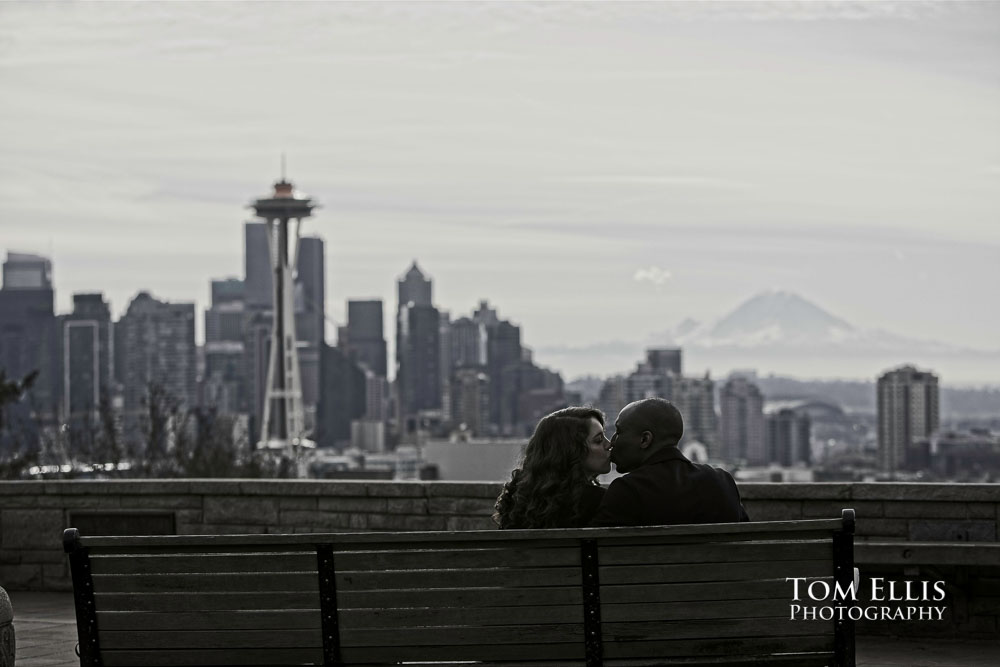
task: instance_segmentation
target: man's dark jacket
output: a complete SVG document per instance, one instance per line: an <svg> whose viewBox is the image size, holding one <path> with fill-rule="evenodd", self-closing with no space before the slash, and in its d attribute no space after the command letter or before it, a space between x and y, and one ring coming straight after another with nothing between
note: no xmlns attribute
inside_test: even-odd
<svg viewBox="0 0 1000 667"><path fill-rule="evenodd" d="M642 465L631 472L611 482L600 506L590 526L627 526L738 522L749 521L733 477L725 470L691 462L676 447L668 446L652 454Z"/></svg>

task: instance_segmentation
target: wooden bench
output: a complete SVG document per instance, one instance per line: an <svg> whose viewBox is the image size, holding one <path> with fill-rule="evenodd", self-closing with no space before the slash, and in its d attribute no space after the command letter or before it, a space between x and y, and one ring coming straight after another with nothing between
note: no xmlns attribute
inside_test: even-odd
<svg viewBox="0 0 1000 667"><path fill-rule="evenodd" d="M845 510L842 519L632 528L496 531L210 536L81 537L72 527L63 534L74 584L81 665L367 665L471 662L494 665L606 665L741 664L854 665L854 628L851 622L789 620L793 586L785 577L808 577L849 584L853 576L853 510Z"/></svg>

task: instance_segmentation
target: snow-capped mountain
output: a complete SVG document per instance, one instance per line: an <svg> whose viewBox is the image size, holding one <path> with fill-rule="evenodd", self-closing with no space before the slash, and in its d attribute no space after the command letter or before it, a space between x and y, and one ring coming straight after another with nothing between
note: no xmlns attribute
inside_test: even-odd
<svg viewBox="0 0 1000 667"><path fill-rule="evenodd" d="M957 350L952 346L935 342L908 338L880 330L868 330L860 329L796 294L784 291L767 291L754 296L718 320L701 324L688 319L673 329L654 336L661 341L665 339L685 348L718 349L722 348L747 349L775 347L788 348L848 348L857 354L905 347L909 351L944 353Z"/></svg>

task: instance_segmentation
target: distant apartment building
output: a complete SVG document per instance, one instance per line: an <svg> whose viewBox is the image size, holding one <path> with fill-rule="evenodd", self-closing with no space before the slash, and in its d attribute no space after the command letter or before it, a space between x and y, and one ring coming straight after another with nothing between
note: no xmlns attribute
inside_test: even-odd
<svg viewBox="0 0 1000 667"><path fill-rule="evenodd" d="M732 377L722 387L720 393L720 454L723 459L730 462L744 461L749 465L764 465L768 463L765 445L765 429L763 413L763 396L757 386L743 377Z"/></svg>
<svg viewBox="0 0 1000 667"><path fill-rule="evenodd" d="M913 447L917 440L928 438L939 429L939 378L930 371L921 371L912 366L906 365L886 372L879 377L877 383L878 448L880 470L890 474L902 469L907 463L908 450Z"/></svg>
<svg viewBox="0 0 1000 667"><path fill-rule="evenodd" d="M121 346L120 357L123 363L118 375L123 385L125 430L127 439L137 440L142 420L149 409L148 405L151 395L176 404L183 409L193 407L196 401L196 383L195 310L194 303L171 303L158 300L143 290L133 298L124 315L116 325L116 344Z"/></svg>

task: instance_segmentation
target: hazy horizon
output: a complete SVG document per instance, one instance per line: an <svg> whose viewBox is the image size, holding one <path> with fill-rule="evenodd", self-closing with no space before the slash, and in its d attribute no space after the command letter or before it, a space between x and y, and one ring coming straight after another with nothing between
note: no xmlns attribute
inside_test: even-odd
<svg viewBox="0 0 1000 667"><path fill-rule="evenodd" d="M327 317L342 324L348 298L383 298L387 337L391 345L396 281L415 257L434 281L435 303L457 318L485 299L516 324L539 362L576 377L551 350L616 343L650 343L688 317L710 322L767 288L793 291L856 326L993 353L998 352L1000 254L1000 3L577 3L92 4L0 3L0 251L34 252L52 258L58 312L70 311L72 292L102 291L117 318L140 288L162 299L196 302L199 333L212 277L241 276L246 203L269 190L287 153L289 179L324 205L303 229L326 239ZM918 358L899 360L933 368L947 384L1000 383L1000 373L970 361L940 370ZM804 357L797 377L824 377L844 365ZM692 372L711 360L690 355ZM843 376L872 377L883 368Z"/></svg>

